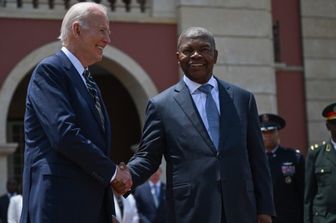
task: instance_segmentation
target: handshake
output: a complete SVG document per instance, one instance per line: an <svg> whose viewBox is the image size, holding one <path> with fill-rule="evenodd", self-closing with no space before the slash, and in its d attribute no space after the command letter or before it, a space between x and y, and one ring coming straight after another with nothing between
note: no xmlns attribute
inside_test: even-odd
<svg viewBox="0 0 336 223"><path fill-rule="evenodd" d="M131 190L132 184L133 184L131 175L129 170L126 164L122 162L117 166L116 175L114 179L111 184L112 189L113 187L114 192L120 195L123 195Z"/></svg>

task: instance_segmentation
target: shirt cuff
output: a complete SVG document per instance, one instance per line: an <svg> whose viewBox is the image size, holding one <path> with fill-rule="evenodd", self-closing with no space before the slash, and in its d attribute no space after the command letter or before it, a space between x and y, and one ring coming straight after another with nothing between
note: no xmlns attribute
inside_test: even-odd
<svg viewBox="0 0 336 223"><path fill-rule="evenodd" d="M111 184L112 182L116 177L118 169L118 167L116 167L115 171L110 181Z"/></svg>

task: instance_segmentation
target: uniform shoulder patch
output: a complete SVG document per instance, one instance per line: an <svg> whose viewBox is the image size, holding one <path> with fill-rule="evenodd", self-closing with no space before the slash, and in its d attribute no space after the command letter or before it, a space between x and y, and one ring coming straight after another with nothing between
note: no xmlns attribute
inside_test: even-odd
<svg viewBox="0 0 336 223"><path fill-rule="evenodd" d="M320 148L325 146L326 142L324 140L320 145L318 144L311 145L310 150L316 150Z"/></svg>
<svg viewBox="0 0 336 223"><path fill-rule="evenodd" d="M317 144L313 144L315 145L311 145L310 149L313 150L314 150L318 149L319 145Z"/></svg>
<svg viewBox="0 0 336 223"><path fill-rule="evenodd" d="M329 152L331 151L331 145L329 144L327 144L325 148L326 151Z"/></svg>

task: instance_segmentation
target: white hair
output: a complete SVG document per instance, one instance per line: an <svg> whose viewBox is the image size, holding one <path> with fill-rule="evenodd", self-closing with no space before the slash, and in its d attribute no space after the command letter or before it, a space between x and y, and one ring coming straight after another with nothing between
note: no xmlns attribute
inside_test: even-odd
<svg viewBox="0 0 336 223"><path fill-rule="evenodd" d="M59 37L57 38L62 42L62 46L63 45L67 42L71 32L73 22L77 22L82 26L86 26L87 22L87 17L92 13L92 9L98 9L104 13L106 16L107 14L107 9L104 5L98 4L94 2L80 2L75 4L68 10L63 19Z"/></svg>

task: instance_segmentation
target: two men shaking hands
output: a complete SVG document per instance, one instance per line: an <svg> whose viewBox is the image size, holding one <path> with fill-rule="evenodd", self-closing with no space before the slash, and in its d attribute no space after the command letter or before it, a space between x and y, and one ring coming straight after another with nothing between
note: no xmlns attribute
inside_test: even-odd
<svg viewBox="0 0 336 223"><path fill-rule="evenodd" d="M132 177L129 170L127 166L124 162L121 162L117 167L115 178L112 180L111 185L115 193L120 194L118 195L123 195L131 190L131 188L133 184Z"/></svg>

